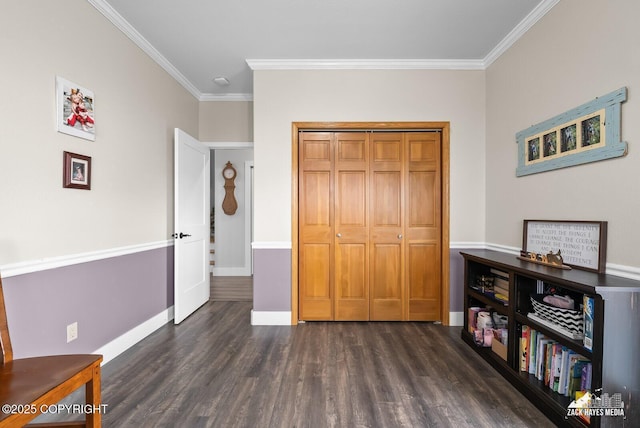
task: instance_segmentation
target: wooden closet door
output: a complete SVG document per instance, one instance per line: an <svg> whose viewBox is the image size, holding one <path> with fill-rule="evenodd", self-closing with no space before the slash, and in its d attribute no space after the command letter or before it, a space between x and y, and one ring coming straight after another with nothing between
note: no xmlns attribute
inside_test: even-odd
<svg viewBox="0 0 640 428"><path fill-rule="evenodd" d="M408 306L408 321L430 321L441 320L441 239L442 234L441 225L441 132L406 133L406 142L405 151L407 160L405 237L404 242L406 249L406 278Z"/></svg>
<svg viewBox="0 0 640 428"><path fill-rule="evenodd" d="M333 320L334 236L333 182L334 178L333 166L334 134L330 132L303 132L299 137L299 245L299 317L303 320Z"/></svg>
<svg viewBox="0 0 640 428"><path fill-rule="evenodd" d="M370 136L370 193L370 229L369 233L371 273L370 288L370 320L398 320L407 319L403 316L405 312L404 263L403 229L404 207L403 183L404 179L404 133L379 133L375 132Z"/></svg>
<svg viewBox="0 0 640 428"><path fill-rule="evenodd" d="M369 292L368 231L368 133L347 132L335 134L335 245L335 320L343 320L364 321L369 320Z"/></svg>
<svg viewBox="0 0 640 428"><path fill-rule="evenodd" d="M441 320L441 245L442 239L441 214L441 134L437 132L301 132L299 136L299 317L303 320L350 320L354 321L379 320Z"/></svg>

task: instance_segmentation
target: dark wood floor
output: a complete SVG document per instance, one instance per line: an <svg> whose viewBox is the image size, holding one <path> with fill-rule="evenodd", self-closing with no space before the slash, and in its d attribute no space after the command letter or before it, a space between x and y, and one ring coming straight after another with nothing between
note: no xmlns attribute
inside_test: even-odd
<svg viewBox="0 0 640 428"><path fill-rule="evenodd" d="M295 326L250 326L251 302L209 302L180 325L167 324L103 367L102 402L108 406L102 422L105 427L465 427L538 427L553 426L541 413L466 345L459 338L460 329L427 323L340 323L313 322Z"/></svg>
<svg viewBox="0 0 640 428"><path fill-rule="evenodd" d="M253 278L250 276L211 276L210 283L210 299L214 301L253 301Z"/></svg>

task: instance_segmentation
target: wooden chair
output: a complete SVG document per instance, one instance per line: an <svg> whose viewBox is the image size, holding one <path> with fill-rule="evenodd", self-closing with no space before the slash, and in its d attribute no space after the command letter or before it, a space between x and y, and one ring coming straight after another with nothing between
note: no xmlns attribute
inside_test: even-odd
<svg viewBox="0 0 640 428"><path fill-rule="evenodd" d="M100 388L102 355L62 355L27 358L14 360L10 340L1 279L0 277L0 342L2 353L0 374L0 427L22 427L41 413L46 412L49 407L54 405L80 387L85 385L86 393L86 405L75 406L85 414L85 421L63 423L35 424L29 426L72 427L93 427L97 428L101 426L101 407L101 392ZM61 407L57 413L67 413Z"/></svg>

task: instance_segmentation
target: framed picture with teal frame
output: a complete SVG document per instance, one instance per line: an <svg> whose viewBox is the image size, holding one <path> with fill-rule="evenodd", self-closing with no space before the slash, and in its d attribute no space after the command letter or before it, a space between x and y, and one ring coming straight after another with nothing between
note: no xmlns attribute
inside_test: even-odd
<svg viewBox="0 0 640 428"><path fill-rule="evenodd" d="M517 133L516 138L518 145L518 165L516 169L516 177L623 156L627 154L627 143L621 140L621 105L627 98L627 88L617 90Z"/></svg>

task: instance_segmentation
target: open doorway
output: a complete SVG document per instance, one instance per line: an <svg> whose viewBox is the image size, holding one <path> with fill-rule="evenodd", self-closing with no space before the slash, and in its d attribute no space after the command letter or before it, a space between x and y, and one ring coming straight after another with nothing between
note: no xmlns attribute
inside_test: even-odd
<svg viewBox="0 0 640 428"><path fill-rule="evenodd" d="M253 240L253 143L208 143L211 150L211 205L210 209L211 227L210 260L211 300L238 301L251 301L253 297L252 258L251 244Z"/></svg>

